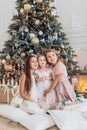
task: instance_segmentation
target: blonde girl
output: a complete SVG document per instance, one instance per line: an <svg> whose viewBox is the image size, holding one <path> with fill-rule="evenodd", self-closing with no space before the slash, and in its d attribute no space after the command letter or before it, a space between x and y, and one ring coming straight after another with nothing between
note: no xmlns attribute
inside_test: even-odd
<svg viewBox="0 0 87 130"><path fill-rule="evenodd" d="M66 68L64 64L60 61L57 53L56 50L52 49L48 49L45 54L48 62L50 63L48 64L51 64L53 68L52 74L53 76L53 81L49 88L44 91L44 96L45 96L49 93L54 89L56 89L57 95L57 101L59 102L66 99L71 100L73 102L75 102L76 98L73 86L70 84L68 77Z"/></svg>

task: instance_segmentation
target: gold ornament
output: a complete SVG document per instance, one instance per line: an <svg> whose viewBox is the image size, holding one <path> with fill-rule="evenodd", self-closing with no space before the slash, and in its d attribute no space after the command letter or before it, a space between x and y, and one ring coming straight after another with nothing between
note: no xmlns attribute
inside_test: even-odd
<svg viewBox="0 0 87 130"><path fill-rule="evenodd" d="M42 3L43 0L35 0L39 3Z"/></svg>
<svg viewBox="0 0 87 130"><path fill-rule="evenodd" d="M33 53L34 51L35 50L31 49L30 48L29 53Z"/></svg>
<svg viewBox="0 0 87 130"><path fill-rule="evenodd" d="M39 45L39 39L37 37L33 37L31 41L33 45Z"/></svg>
<svg viewBox="0 0 87 130"><path fill-rule="evenodd" d="M24 3L29 2L26 0L24 0Z"/></svg>
<svg viewBox="0 0 87 130"><path fill-rule="evenodd" d="M29 11L31 9L31 5L27 3L28 4L24 4L24 9L25 11Z"/></svg>
<svg viewBox="0 0 87 130"><path fill-rule="evenodd" d="M19 46L19 44L17 43L15 43L15 47L18 48Z"/></svg>
<svg viewBox="0 0 87 130"><path fill-rule="evenodd" d="M36 25L39 25L40 24L40 20L37 19L35 22Z"/></svg>
<svg viewBox="0 0 87 130"><path fill-rule="evenodd" d="M4 68L5 72L12 72L14 69L12 65L8 65L4 64Z"/></svg>
<svg viewBox="0 0 87 130"><path fill-rule="evenodd" d="M5 64L6 62L6 60L4 58L2 61L2 64Z"/></svg>
<svg viewBox="0 0 87 130"><path fill-rule="evenodd" d="M22 7L20 10L21 15L22 14L24 13L24 9Z"/></svg>
<svg viewBox="0 0 87 130"><path fill-rule="evenodd" d="M24 57L27 55L25 53L20 53L22 54L19 56Z"/></svg>

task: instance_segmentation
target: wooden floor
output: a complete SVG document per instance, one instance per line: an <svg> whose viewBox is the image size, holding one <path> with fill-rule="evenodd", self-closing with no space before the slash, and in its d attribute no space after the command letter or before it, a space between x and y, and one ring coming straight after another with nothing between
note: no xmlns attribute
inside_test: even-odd
<svg viewBox="0 0 87 130"><path fill-rule="evenodd" d="M0 117L0 130L27 130L27 129L23 127L23 126L18 123L16 123L8 119L1 116Z"/></svg>
<svg viewBox="0 0 87 130"><path fill-rule="evenodd" d="M18 123L12 121L8 119L1 116L0 117L0 130L27 130L27 129ZM53 127L46 130L60 130L55 126Z"/></svg>

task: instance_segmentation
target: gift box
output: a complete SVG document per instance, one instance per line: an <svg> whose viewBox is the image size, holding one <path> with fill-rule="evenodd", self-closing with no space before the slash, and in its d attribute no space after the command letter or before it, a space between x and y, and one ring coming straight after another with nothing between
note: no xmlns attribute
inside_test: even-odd
<svg viewBox="0 0 87 130"><path fill-rule="evenodd" d="M0 87L0 103L10 103L14 95L17 90L17 88L10 88Z"/></svg>

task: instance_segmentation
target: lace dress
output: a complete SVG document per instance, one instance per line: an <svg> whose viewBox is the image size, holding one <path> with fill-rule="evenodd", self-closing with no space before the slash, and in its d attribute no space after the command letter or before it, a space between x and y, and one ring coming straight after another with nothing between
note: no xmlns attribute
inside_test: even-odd
<svg viewBox="0 0 87 130"><path fill-rule="evenodd" d="M48 93L46 97L45 98L43 94L44 90L45 90L49 88L52 82L52 80L47 80L43 81L40 81L36 83L37 99L48 104L49 105L51 105L55 103L56 99L56 95L55 90L54 90L49 93ZM39 69L35 71L37 72L35 72L39 77L40 78L44 76L45 77L49 76L52 72L52 69L49 67L47 67L47 68L43 70L41 68L37 68Z"/></svg>

